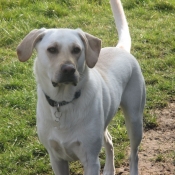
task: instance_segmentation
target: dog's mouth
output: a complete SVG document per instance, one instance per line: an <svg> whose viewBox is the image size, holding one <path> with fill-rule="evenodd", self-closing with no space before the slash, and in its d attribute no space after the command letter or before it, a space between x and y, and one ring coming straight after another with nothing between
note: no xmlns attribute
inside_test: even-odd
<svg viewBox="0 0 175 175"><path fill-rule="evenodd" d="M62 77L58 82L52 81L53 88L54 87L56 87L62 84L66 85L71 84L74 86L77 86L78 82L79 81L77 76L73 76L71 77Z"/></svg>

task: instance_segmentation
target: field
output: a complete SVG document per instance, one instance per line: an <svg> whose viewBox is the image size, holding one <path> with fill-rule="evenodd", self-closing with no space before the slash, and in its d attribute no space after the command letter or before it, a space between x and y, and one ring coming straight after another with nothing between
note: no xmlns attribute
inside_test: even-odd
<svg viewBox="0 0 175 175"><path fill-rule="evenodd" d="M51 2L46 0L1 0L0 3L0 174L5 175L11 174L16 175L44 175L53 174L50 164L47 152L39 142L36 131L36 85L33 73L33 63L36 53L33 54L32 59L24 63L19 62L16 55L16 47L25 35L29 33L32 29L45 27L46 28L79 28L102 39L103 47L108 46L115 46L117 42L117 33L115 27L114 21L108 0L52 0ZM169 103L175 100L175 18L175 0L122 0L129 26L132 39L132 48L131 52L138 60L145 78L147 90L147 102L144 113L144 130L147 131L159 127L157 111L167 107ZM111 123L109 127L113 140L115 148L115 166L117 168L123 165L127 159L129 142L122 113L120 109L118 113ZM83 174L82 167L78 161L70 164L70 174L73 175ZM105 157L103 148L100 154L101 167L103 168ZM172 152L171 157L175 163L175 152ZM159 160L162 161L161 156Z"/></svg>

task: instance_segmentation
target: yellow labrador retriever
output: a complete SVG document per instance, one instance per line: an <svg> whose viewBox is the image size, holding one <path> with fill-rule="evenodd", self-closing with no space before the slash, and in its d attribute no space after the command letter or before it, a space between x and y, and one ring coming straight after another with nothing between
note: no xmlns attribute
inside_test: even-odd
<svg viewBox="0 0 175 175"><path fill-rule="evenodd" d="M137 61L130 53L131 41L127 23L120 0L111 0L111 5L119 36L119 41L116 47L101 48L101 40L79 29L74 30L70 29L35 29L28 34L19 45L17 49L18 57L20 61L25 62L31 57L33 49L37 50L37 56L34 67L36 77L38 98L37 107L37 128L39 139L48 151L50 158L52 167L56 175L69 175L68 161L80 160L84 168L84 175L100 175L100 165L98 157L102 145L104 145L106 152L106 162L103 173L105 175L115 175L113 146L111 137L107 129L109 123L117 111L120 104L122 108L125 116L126 125L131 146L130 163L130 175L138 175L138 159L137 150L142 138L142 117L145 101L145 85L141 70Z"/></svg>

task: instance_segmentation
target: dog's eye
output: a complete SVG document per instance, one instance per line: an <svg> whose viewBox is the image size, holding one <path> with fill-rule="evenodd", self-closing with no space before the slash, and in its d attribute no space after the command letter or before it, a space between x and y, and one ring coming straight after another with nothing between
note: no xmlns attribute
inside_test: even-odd
<svg viewBox="0 0 175 175"><path fill-rule="evenodd" d="M78 47L74 47L72 51L73 54L77 54L80 53L81 49Z"/></svg>
<svg viewBox="0 0 175 175"><path fill-rule="evenodd" d="M54 54L58 53L58 49L55 47L51 47L47 49L48 52L52 54Z"/></svg>

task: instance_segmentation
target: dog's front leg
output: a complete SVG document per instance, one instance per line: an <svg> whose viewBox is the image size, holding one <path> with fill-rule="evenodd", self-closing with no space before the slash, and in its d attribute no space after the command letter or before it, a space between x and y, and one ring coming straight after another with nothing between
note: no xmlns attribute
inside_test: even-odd
<svg viewBox="0 0 175 175"><path fill-rule="evenodd" d="M54 156L51 155L53 154L49 154L52 167L53 171L54 171L55 175L69 175L69 166L67 161L57 159L56 160Z"/></svg>
<svg viewBox="0 0 175 175"><path fill-rule="evenodd" d="M89 159L85 165L83 165L84 167L84 175L100 175L100 163L98 157L97 157L95 161L93 157L93 159Z"/></svg>
<svg viewBox="0 0 175 175"><path fill-rule="evenodd" d="M94 138L89 138L91 139L86 140L86 142L83 147L83 151L79 158L80 158L80 160L84 168L84 175L100 175L100 166L99 157L98 157L102 146L102 142L101 139L96 139L98 140L94 141Z"/></svg>

